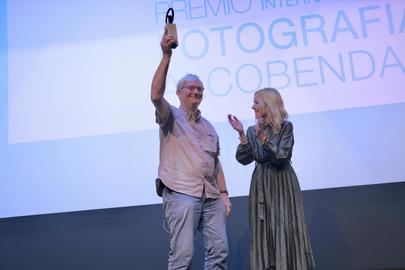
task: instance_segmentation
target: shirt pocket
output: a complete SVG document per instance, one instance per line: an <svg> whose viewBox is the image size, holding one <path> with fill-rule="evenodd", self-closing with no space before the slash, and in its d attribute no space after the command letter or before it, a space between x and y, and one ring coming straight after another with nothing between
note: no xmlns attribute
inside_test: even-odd
<svg viewBox="0 0 405 270"><path fill-rule="evenodd" d="M216 134L212 133L208 133L200 142L200 144L203 150L212 154L217 154L218 148L218 138Z"/></svg>

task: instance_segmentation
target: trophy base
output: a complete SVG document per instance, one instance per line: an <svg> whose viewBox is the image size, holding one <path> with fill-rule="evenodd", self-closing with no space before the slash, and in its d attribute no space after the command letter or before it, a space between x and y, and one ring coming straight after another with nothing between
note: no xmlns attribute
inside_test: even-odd
<svg viewBox="0 0 405 270"><path fill-rule="evenodd" d="M176 24L170 23L166 25L167 27L167 33L168 35L172 35L176 38L177 42L172 44L171 43L171 48L173 49L177 47L178 46L178 42L177 31Z"/></svg>

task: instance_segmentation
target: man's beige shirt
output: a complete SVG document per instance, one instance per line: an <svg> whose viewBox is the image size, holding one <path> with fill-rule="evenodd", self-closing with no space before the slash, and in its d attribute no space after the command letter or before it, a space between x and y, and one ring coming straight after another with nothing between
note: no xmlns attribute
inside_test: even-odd
<svg viewBox="0 0 405 270"><path fill-rule="evenodd" d="M223 173L218 157L219 153L219 145L218 136L214 128L209 121L202 117L200 113L193 115L182 107L177 108L164 101L162 115L157 114L156 121L160 126L160 160L158 172L158 176L169 189L195 197L202 197L203 191L208 198L219 198L220 194L217 182L217 177L218 173Z"/></svg>

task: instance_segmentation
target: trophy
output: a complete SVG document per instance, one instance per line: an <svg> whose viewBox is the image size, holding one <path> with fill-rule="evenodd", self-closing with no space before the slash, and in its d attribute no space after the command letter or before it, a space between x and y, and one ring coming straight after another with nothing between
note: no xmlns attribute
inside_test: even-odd
<svg viewBox="0 0 405 270"><path fill-rule="evenodd" d="M177 33L176 24L173 23L174 17L174 12L173 8L170 8L167 10L165 22L166 20L167 34L169 35L174 35L177 41ZM171 48L174 49L178 46L178 42L171 44Z"/></svg>

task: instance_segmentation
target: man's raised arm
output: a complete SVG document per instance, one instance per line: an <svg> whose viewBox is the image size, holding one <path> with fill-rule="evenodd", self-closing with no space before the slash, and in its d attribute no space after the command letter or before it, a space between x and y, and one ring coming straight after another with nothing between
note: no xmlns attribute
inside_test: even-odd
<svg viewBox="0 0 405 270"><path fill-rule="evenodd" d="M151 100L157 110L158 114L162 115L165 106L162 104L167 103L164 98L164 94L166 85L166 80L169 66L172 54L171 44L177 43L176 37L171 35L167 35L167 30L165 26L165 32L160 43L162 50L163 55L161 61L158 66L156 70L152 81L151 88Z"/></svg>

